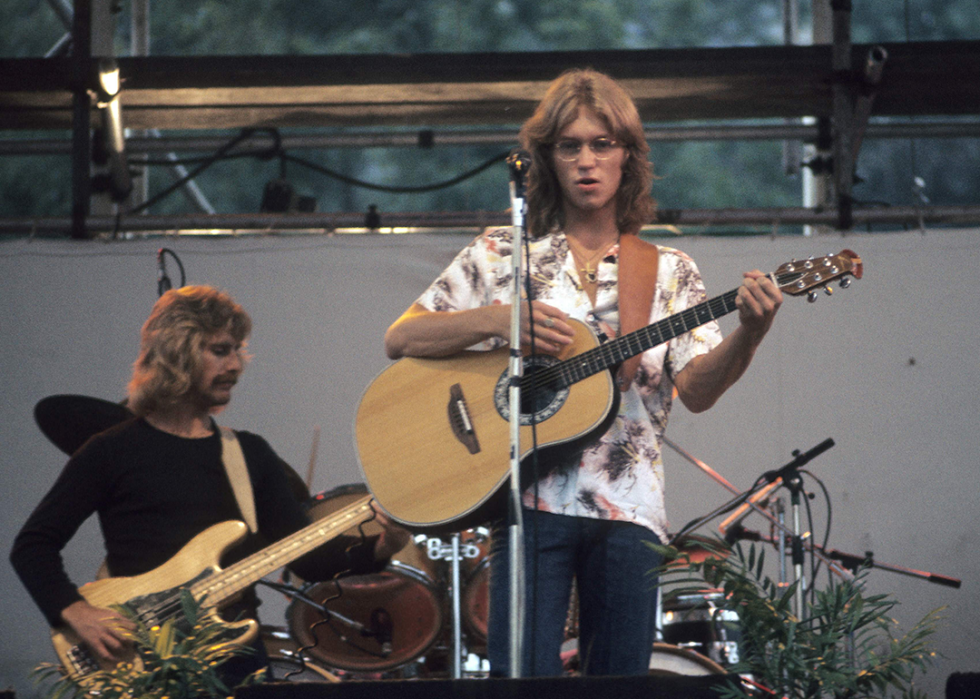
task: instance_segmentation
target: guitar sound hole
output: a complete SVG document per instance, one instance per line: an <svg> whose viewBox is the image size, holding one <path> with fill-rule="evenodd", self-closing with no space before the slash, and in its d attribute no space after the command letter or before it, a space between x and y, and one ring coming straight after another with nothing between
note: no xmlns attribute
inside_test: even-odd
<svg viewBox="0 0 980 699"><path fill-rule="evenodd" d="M540 355L524 359L524 375L521 385L521 409L520 424L526 426L534 422L539 423L555 415L565 403L569 393L569 388L560 386L556 381L551 381L536 374L559 362L555 357ZM509 400L509 372L504 370L496 384L494 394L495 407L504 420L509 421L510 417Z"/></svg>

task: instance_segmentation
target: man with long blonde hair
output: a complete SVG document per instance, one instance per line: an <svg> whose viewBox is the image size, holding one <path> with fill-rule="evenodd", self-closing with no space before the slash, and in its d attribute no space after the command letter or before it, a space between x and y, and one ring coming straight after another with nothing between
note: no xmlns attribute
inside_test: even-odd
<svg viewBox="0 0 980 699"><path fill-rule="evenodd" d="M579 603L579 660L583 673L607 675L647 674L652 646L656 599L649 573L660 561L647 543L667 540L661 447L674 390L688 408L697 413L710 407L744 373L783 299L777 287L759 271L747 272L737 297L740 325L724 339L713 321L626 361L615 378L622 392L618 412L608 429L569 454L545 453L538 480L524 491L526 632L522 675L558 675L564 671L560 655L573 578L577 584ZM571 70L556 79L520 133L521 146L532 155L527 185L528 273L531 312L523 313L521 342L525 350L532 340L538 353L559 354L574 338L570 317L588 324L599 338L620 336L699 303L707 297L694 261L679 251L642 242L636 234L653 217L652 174L638 111L628 93L610 77L591 70ZM448 356L469 348L492 349L506 344L510 334L512 230L490 229L468 246L385 334L385 347L390 358ZM488 647L492 674L509 675L508 537L493 536Z"/></svg>
<svg viewBox="0 0 980 699"><path fill-rule="evenodd" d="M106 548L106 563L110 576L135 576L154 570L171 559L192 538L214 524L244 517L223 462L221 434L212 416L227 404L246 363L245 343L252 329L249 315L228 294L206 286L191 286L166 292L156 303L141 332L141 348L129 387L129 406L136 416L89 439L70 459L56 482L38 506L14 541L11 562L52 627L69 626L97 657L108 664L125 658L128 650L127 632L133 625L114 611L89 605L65 571L60 552L87 518L97 512ZM287 482L288 468L262 437L246 431L236 431L253 495L257 530L232 552L229 564L308 525L309 521ZM388 528L363 542L341 536L290 566L306 580L326 580L343 570L376 571L407 542L407 532ZM243 614L254 618L257 599L249 588L243 601L225 610L226 619ZM240 662L233 675L241 676L261 665L262 656Z"/></svg>

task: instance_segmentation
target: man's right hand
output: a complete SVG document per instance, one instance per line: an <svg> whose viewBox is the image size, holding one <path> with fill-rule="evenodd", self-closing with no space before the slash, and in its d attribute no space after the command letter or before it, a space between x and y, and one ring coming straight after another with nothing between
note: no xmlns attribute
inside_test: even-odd
<svg viewBox="0 0 980 699"><path fill-rule="evenodd" d="M132 644L127 633L136 630L136 624L113 610L95 607L83 600L78 600L62 610L61 617L82 641L102 662L114 665L132 656Z"/></svg>

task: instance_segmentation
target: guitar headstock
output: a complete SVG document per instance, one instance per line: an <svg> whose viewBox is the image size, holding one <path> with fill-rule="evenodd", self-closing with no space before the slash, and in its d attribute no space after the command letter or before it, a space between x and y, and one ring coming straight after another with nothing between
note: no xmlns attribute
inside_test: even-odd
<svg viewBox="0 0 980 699"><path fill-rule="evenodd" d="M853 251L845 249L836 255L809 258L805 260L795 261L782 264L774 274L777 284L782 292L795 296L807 293L810 301L816 300L816 291L822 288L829 296L833 290L827 285L838 278L842 287L846 288L850 282L850 276L860 280L863 274L863 266L861 258Z"/></svg>

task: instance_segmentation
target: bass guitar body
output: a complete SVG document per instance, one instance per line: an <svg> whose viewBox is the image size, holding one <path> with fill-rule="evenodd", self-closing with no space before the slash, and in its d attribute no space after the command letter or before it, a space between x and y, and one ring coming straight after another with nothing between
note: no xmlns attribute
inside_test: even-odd
<svg viewBox="0 0 980 699"><path fill-rule="evenodd" d="M95 607L108 608L114 605L128 605L148 627L162 624L164 620L174 615L174 605L179 605L180 591L199 583L219 571L218 562L221 555L245 537L248 529L243 522L229 521L212 526L191 540L171 559L154 570L138 576L109 578L92 582L82 586L79 591L86 601ZM69 627L56 627L51 630L52 644L63 666L69 675L79 677L101 669L111 669L87 649ZM258 633L258 624L252 620L231 623L223 622L227 628L229 643L242 644L250 642ZM216 607L208 611L216 621L220 621Z"/></svg>
<svg viewBox="0 0 980 699"><path fill-rule="evenodd" d="M369 386L358 407L354 429L359 462L376 501L394 519L408 528L430 531L465 528L486 520L496 512L510 476L509 348L486 352L468 351L442 359L405 358L388 367ZM533 390L522 389L520 452L523 461L533 449L532 418L536 421L537 444L540 450L570 449L609 424L618 409L619 395L609 371L601 371L557 391L547 380ZM575 356L598 346L598 338L587 325L571 319L576 338L558 357L540 356L524 357L525 384L541 371L560 362L573 365Z"/></svg>

